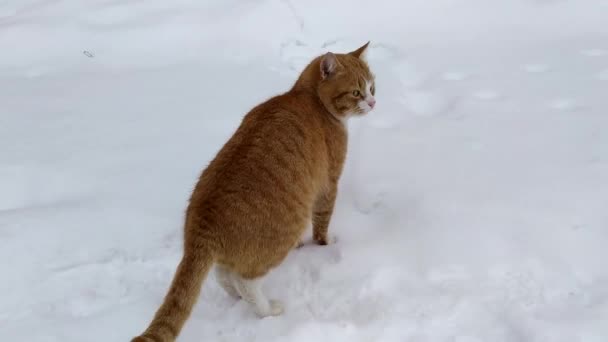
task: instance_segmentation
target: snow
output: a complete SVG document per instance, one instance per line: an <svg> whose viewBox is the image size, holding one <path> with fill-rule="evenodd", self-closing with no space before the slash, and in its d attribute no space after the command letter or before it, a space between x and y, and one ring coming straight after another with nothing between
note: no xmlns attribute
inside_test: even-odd
<svg viewBox="0 0 608 342"><path fill-rule="evenodd" d="M286 303L285 315L259 320L246 304L232 300L220 289L211 273L179 341L480 341L597 342L608 340L608 134L608 87L608 3L602 0L438 1L297 1L91 0L87 1L9 0L0 2L0 258L3 262L0 289L0 341L125 341L142 331L161 302L181 254L181 227L186 201L197 176L238 125L243 114L259 102L288 88L305 62L325 51L348 51L372 40L368 57L377 78L377 108L366 117L351 121L349 155L331 228L338 243L325 247L309 245L294 251L265 281L265 291Z"/></svg>

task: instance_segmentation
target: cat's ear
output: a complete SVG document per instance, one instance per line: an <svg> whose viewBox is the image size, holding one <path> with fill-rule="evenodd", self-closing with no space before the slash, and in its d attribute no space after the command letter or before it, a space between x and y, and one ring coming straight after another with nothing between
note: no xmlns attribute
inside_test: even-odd
<svg viewBox="0 0 608 342"><path fill-rule="evenodd" d="M349 53L349 54L353 56L364 60L366 56L367 49L370 43L369 40L366 44L355 50Z"/></svg>
<svg viewBox="0 0 608 342"><path fill-rule="evenodd" d="M320 70L322 79L325 79L335 73L339 65L337 58L333 53L329 52L326 53L326 54L322 56L320 63Z"/></svg>

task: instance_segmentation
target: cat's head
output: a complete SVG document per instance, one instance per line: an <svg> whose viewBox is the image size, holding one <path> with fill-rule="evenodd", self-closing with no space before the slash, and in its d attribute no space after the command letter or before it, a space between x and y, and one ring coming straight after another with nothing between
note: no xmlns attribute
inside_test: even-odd
<svg viewBox="0 0 608 342"><path fill-rule="evenodd" d="M317 58L313 64L316 68L319 75L317 87L317 92L321 101L330 113L340 119L345 119L351 116L358 116L366 114L373 109L376 103L375 96L375 77L371 72L365 58L365 53L370 42L351 52L343 54L336 54L329 52Z"/></svg>

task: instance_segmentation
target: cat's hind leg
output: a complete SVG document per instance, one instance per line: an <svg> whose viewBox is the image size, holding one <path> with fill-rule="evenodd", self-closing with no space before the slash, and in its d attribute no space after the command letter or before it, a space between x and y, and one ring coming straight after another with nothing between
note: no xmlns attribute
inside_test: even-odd
<svg viewBox="0 0 608 342"><path fill-rule="evenodd" d="M277 316L283 313L283 306L281 302L277 300L269 300L263 293L261 289L261 277L252 279L247 279L235 273L234 277L236 289L242 298L253 306L256 313L257 314L262 317L271 316Z"/></svg>
<svg viewBox="0 0 608 342"><path fill-rule="evenodd" d="M215 269L216 273L216 278L219 284L231 297L236 298L241 298L235 286L235 276L234 272L228 269L227 267L217 264Z"/></svg>

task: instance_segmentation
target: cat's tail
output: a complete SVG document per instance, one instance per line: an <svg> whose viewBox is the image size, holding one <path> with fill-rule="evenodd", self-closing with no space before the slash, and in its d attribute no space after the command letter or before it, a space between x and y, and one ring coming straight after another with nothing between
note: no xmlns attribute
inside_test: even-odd
<svg viewBox="0 0 608 342"><path fill-rule="evenodd" d="M214 262L213 253L204 247L194 253L186 250L176 272L170 288L161 306L157 311L152 321L143 334L132 339L131 342L173 342L181 330L199 296L203 281Z"/></svg>

